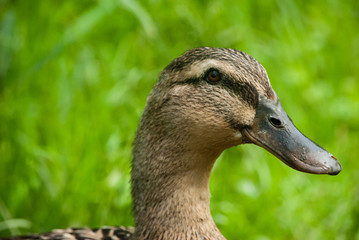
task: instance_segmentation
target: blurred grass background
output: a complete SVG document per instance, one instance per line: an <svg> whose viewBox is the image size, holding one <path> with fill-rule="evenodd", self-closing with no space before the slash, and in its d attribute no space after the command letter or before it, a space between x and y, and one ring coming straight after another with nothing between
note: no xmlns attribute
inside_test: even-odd
<svg viewBox="0 0 359 240"><path fill-rule="evenodd" d="M215 166L211 180L211 208L213 217L224 235L229 239L359 239L359 82L359 2L355 0L342 1L328 0L298 1L272 0L244 1L160 1L113 0L89 1L20 1L0 0L0 236L49 231L54 228L112 225L132 225L129 178L132 143L138 121L148 95L160 72L170 61L188 49L200 46L229 47L245 51L260 61L267 70L273 86L288 113L303 132L335 155L342 163L344 170L337 176L315 176L294 171L260 148L249 145L233 148L225 152Z"/></svg>

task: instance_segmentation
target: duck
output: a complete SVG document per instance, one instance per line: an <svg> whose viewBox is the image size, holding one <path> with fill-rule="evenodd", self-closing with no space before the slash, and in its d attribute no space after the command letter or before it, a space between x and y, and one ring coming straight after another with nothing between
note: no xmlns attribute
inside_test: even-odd
<svg viewBox="0 0 359 240"><path fill-rule="evenodd" d="M17 237L11 237L7 239L91 239L150 240L221 240L225 239L211 217L210 204L209 179L214 163L224 150L238 145L252 143L267 150L291 168L307 173L336 175L342 170L342 166L334 156L301 133L284 110L278 97L271 85L265 69L255 58L242 51L226 48L199 47L187 51L170 63L161 73L159 79L149 95L134 139L131 178L133 209L135 224L134 228L118 227L104 227L97 229L83 228L77 229L71 228L54 230L48 233Z"/></svg>

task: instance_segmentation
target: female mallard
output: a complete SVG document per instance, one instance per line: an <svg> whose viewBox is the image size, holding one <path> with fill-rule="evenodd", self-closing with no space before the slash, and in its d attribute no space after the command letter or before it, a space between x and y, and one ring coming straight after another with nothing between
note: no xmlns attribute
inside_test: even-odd
<svg viewBox="0 0 359 240"><path fill-rule="evenodd" d="M167 240L171 239L194 240L224 239L211 217L209 206L209 179L213 163L226 148L246 143L253 143L266 149L292 168L308 173L336 175L341 171L341 166L334 156L307 138L298 131L282 107L278 98L271 86L265 70L254 58L243 52L234 49L212 48L197 48L188 51L173 61L165 68L150 95L139 125L134 143L132 167L132 192L134 203L135 229L117 228L102 228L98 230L82 229L74 229L56 230L50 233L19 238L40 239L98 239Z"/></svg>

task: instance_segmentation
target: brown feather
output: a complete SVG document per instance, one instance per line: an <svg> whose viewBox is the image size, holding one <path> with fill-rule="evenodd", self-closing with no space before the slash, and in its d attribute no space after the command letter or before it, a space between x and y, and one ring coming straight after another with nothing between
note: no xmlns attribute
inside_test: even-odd
<svg viewBox="0 0 359 240"><path fill-rule="evenodd" d="M55 230L49 233L10 238L6 239L92 239L171 240L175 239L188 240L197 240L224 239L211 217L209 206L210 195L208 185L209 178L213 164L218 157L225 149L246 142L239 132L242 128L251 124L255 114L259 94L273 100L277 98L271 87L266 71L254 58L243 52L234 49L214 48L197 48L188 51L171 62L162 72L159 80L150 95L139 125L134 143L132 167L132 195L134 200L135 230L121 227L108 227L94 230L88 229L70 229ZM221 81L214 83L207 82L206 73L211 69L216 69L221 77Z"/></svg>

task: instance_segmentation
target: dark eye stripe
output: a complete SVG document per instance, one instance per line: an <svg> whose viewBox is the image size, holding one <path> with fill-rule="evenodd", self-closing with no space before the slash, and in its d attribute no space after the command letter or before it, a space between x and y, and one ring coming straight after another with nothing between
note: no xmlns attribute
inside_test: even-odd
<svg viewBox="0 0 359 240"><path fill-rule="evenodd" d="M221 79L219 82L209 83L217 85L214 87L221 87L225 89L229 92L236 96L240 97L251 106L256 109L258 102L258 93L256 89L251 83L245 82L241 82L232 80L230 77L225 75L226 74L221 74ZM208 77L201 77L199 78L193 78L187 79L183 81L173 83L176 85L194 85L199 86L204 80L202 79L204 79L208 82L210 81L205 79ZM208 76L208 71L207 74Z"/></svg>
<svg viewBox="0 0 359 240"><path fill-rule="evenodd" d="M247 82L241 82L230 80L232 79L225 78L221 83L221 84L228 92L232 92L234 95L239 96L251 106L256 109L258 102L258 93L255 87L251 84Z"/></svg>

